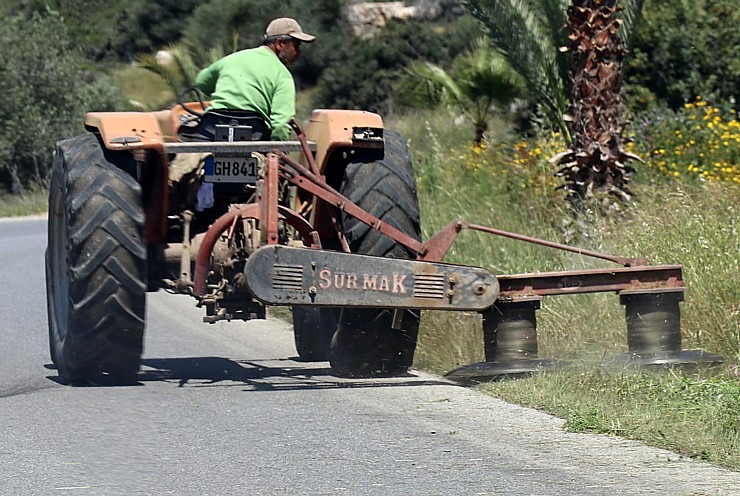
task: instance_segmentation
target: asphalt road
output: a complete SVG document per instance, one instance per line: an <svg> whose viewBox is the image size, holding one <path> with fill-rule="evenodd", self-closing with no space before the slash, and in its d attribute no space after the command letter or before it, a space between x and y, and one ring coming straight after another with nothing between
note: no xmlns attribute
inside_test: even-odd
<svg viewBox="0 0 740 496"><path fill-rule="evenodd" d="M46 238L45 219L0 220L0 313L3 322L0 369L0 495L528 495L740 495L740 474L614 437L564 433L561 420L493 399L422 373L384 380L344 380L330 376L326 363L306 364L290 359L295 355L289 326L276 320L210 325L201 323L202 314L190 298L160 293L149 296L146 350L139 386L71 388L58 384L48 359L43 260Z"/></svg>

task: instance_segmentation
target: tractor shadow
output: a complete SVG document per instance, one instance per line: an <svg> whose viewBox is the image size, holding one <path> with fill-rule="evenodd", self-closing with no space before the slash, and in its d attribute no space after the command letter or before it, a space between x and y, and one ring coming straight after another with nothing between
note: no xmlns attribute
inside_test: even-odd
<svg viewBox="0 0 740 496"><path fill-rule="evenodd" d="M415 386L455 385L448 381L422 378L411 372L400 376L360 378L347 378L334 375L325 362L298 362L291 359L235 360L219 357L185 357L181 358L146 358L142 360L142 369L137 378L140 385L150 382L161 382L174 383L181 387L247 387L245 391L285 391L351 388L404 387Z"/></svg>

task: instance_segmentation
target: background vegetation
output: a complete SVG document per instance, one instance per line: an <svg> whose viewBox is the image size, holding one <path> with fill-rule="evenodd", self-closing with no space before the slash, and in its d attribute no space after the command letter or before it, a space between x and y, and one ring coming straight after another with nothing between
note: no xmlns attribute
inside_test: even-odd
<svg viewBox="0 0 740 496"><path fill-rule="evenodd" d="M607 293L546 298L538 312L539 357L568 361L570 367L515 381L503 381L482 386L485 391L505 399L541 409L566 419L565 428L575 431L591 431L640 439L688 455L740 469L740 298L737 280L740 270L738 223L740 169L736 166L740 129L736 114L725 115L720 133L727 138L728 146L683 135L687 126L695 132L713 134L718 125L709 126L720 110L708 105L687 104L684 109L668 113L675 127L636 137L633 146L650 158L636 176L637 205L618 218L596 216L576 222L552 186L556 186L546 159L565 146L560 136L552 135L529 139L502 138L498 144L478 146L466 141L462 131L443 125L453 117L443 113L416 113L391 124L408 135L415 159L425 238L458 217L501 229L622 256L647 256L652 264L681 263L688 292L681 308L683 349L701 349L725 356L724 366L698 371L642 372L613 362L628 351L624 310L616 295ZM447 261L485 266L497 274L508 274L609 267L609 263L506 239L465 231L454 244ZM416 366L441 373L484 359L481 323L478 314L427 312L423 317ZM691 147L692 154L720 164L701 169L691 160L665 160L668 145L681 151ZM733 159L721 158L724 153L733 153ZM724 168L723 176L713 174Z"/></svg>
<svg viewBox="0 0 740 496"><path fill-rule="evenodd" d="M740 127L736 105L740 86L740 13L733 0L646 2L626 61L625 76L628 110L631 120L629 149L645 159L634 177L635 203L618 217L574 218L555 187L560 185L547 159L566 148L565 139L539 122L528 104L502 107L490 114L485 141L473 143L474 125L446 107L421 108L406 90L412 62L429 61L448 71L484 32L470 15L451 14L435 23L393 22L373 38L357 38L341 16L342 0L224 0L200 1L0 0L0 43L0 82L6 94L0 115L0 187L14 195L0 194L0 215L38 209L55 140L81 132L83 114L89 110L152 109L172 104L174 96L164 81L134 64L136 59L176 43L204 61L213 48L256 46L268 19L281 15L297 16L307 31L317 33L320 42L306 48L294 70L299 88L299 117L306 118L311 107L359 108L381 112L387 125L409 137L417 174L426 237L454 218L464 217L493 227L625 256L646 256L654 263L682 263L689 292L682 308L683 348L699 348L724 355L727 364L715 370L658 374L606 367L606 359L626 352L624 310L614 295L600 294L547 299L538 314L541 356L569 360L573 367L521 380L486 385L487 392L563 416L567 428L633 437L740 470L740 379L740 309L737 210L740 203ZM465 232L451 251L449 261L486 266L496 274L598 267L603 263L512 241ZM416 365L440 373L484 358L478 315L430 313L424 317Z"/></svg>
<svg viewBox="0 0 740 496"><path fill-rule="evenodd" d="M4 93L4 102L0 110L0 180L11 193L18 193L26 188L45 183L54 142L72 132L76 133L82 130L82 109L88 108L109 109L120 108L124 100L108 77L97 73L74 48L60 16L51 11L23 16L3 17L3 24L0 30L0 45L9 49L0 50L0 85Z"/></svg>
<svg viewBox="0 0 740 496"><path fill-rule="evenodd" d="M732 0L698 0L690 2L676 1L645 2L642 18L638 24L631 52L628 58L625 76L632 106L638 108L654 105L668 107L675 110L700 95L715 102L737 102L740 85L740 56L737 51L740 46L740 11Z"/></svg>
<svg viewBox="0 0 740 496"><path fill-rule="evenodd" d="M15 119L0 132L0 185L16 193L40 181L43 185L50 161L48 152L56 140L79 132L82 115L90 110L158 108L172 103L174 95L156 91L153 98L130 98L131 81L125 91L107 77L124 75L137 58L175 44L183 44L203 62L212 48L251 47L259 43L266 20L279 15L299 16L306 30L318 34L320 42L306 49L293 70L304 99L302 108L360 108L380 112L386 116L405 113L413 101L402 88L412 61L428 61L447 69L483 32L478 23L455 2L448 2L448 11L436 22L390 22L377 36L360 38L353 34L341 11L347 0L213 0L199 3L193 0L166 0L154 3L144 0L112 1L90 0L0 0L0 11L5 21L0 29L4 47L1 76L7 98L2 115ZM625 77L630 112L637 113L653 108L675 110L699 96L716 105L734 106L740 86L739 13L732 0L686 2L674 0L645 3L626 63ZM522 106L515 112L508 108L509 119L517 132L537 133L537 123L530 107ZM33 133L21 133L19 119ZM41 73L58 75L44 78Z"/></svg>

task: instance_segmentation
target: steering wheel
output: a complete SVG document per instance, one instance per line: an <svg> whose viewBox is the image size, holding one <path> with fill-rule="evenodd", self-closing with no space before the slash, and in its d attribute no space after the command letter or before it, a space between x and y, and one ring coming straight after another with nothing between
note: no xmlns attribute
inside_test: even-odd
<svg viewBox="0 0 740 496"><path fill-rule="evenodd" d="M186 101L185 97L192 93L196 95L197 100L200 104L201 108L205 109L204 96L203 92L196 86L192 86L187 88L180 92L177 96L177 104L181 106L185 111L195 116L202 118L205 112L200 112L190 107L185 103Z"/></svg>

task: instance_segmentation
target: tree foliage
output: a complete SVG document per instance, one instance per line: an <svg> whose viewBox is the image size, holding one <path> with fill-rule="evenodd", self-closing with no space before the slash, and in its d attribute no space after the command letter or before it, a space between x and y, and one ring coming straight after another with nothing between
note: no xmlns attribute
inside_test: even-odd
<svg viewBox="0 0 740 496"><path fill-rule="evenodd" d="M109 40L109 49L121 59L126 60L132 60L141 53L155 51L169 44L179 41L188 25L187 21L194 10L201 2L197 0L160 0L153 2L146 0L130 0L125 3L125 7L119 10L118 21L111 32Z"/></svg>
<svg viewBox="0 0 740 496"><path fill-rule="evenodd" d="M83 114L88 110L113 110L120 102L114 87L83 68L86 60L72 47L61 17L53 12L37 13L27 16L22 14L5 18L0 31L0 43L4 48L0 53L0 85L4 90L4 102L0 109L0 181L11 192L17 193L35 182L44 181L51 161L51 154L56 141L82 131Z"/></svg>
<svg viewBox="0 0 740 496"><path fill-rule="evenodd" d="M107 0L8 0L9 5L9 12L30 16L34 13L43 15L48 9L59 13L66 27L69 39L83 52L86 57L95 60L100 60L111 47L111 36L117 34L117 27L126 25L125 16L128 9L123 9L114 2Z"/></svg>
<svg viewBox="0 0 740 496"><path fill-rule="evenodd" d="M271 19L279 17L292 17L297 19L304 31L317 35L318 41L309 47L305 47L301 56L291 68L299 87L314 86L326 65L335 46L343 41L341 17L342 0L316 0L309 3L298 0L219 0L201 3L187 20L182 41L189 46L192 53L206 52L213 47L227 46L232 47L234 38L238 40L238 44L232 49L241 49L255 47L262 43L266 25Z"/></svg>
<svg viewBox="0 0 740 496"><path fill-rule="evenodd" d="M454 58L469 47L474 38L481 33L468 16L446 26L436 26L422 21L390 22L376 36L359 39L349 34L344 34L343 42L331 45L332 52L327 54L326 67L318 81L314 102L318 106L333 108L350 108L368 110L386 114L394 112L397 107L395 89L400 80L407 74L406 70L414 61L427 60L448 66Z"/></svg>
<svg viewBox="0 0 740 496"><path fill-rule="evenodd" d="M129 62L175 43L189 47L192 67L182 66L183 72L193 73L207 62L214 47L231 47L235 36L239 41L238 49L260 44L266 23L276 16L296 17L305 29L318 37L318 42L306 47L292 70L299 89L310 88L314 107L368 109L387 115L397 110L398 81L414 61L426 60L448 71L454 59L482 33L490 35L495 47L526 80L528 88L557 130L568 130L560 118L568 104L567 57L557 49L567 45L565 12L570 0L465 0L474 15L446 18L436 23L411 21L390 23L374 37L356 37L341 12L349 0L160 0L5 0L0 2L4 23L0 30L0 40L5 48L0 57L0 82L7 93L0 136L0 182L15 190L44 175L48 151L54 140L78 130L85 110L112 108L116 99L111 85L101 84L89 68L103 69L113 61ZM644 0L622 0L620 38L631 48L626 57L625 85L631 110L640 110L655 102L676 108L696 97L736 102L740 85L740 11L733 0L647 2L639 15Z"/></svg>
<svg viewBox="0 0 740 496"><path fill-rule="evenodd" d="M678 109L698 96L723 101L740 98L740 12L736 0L671 0L662 2L647 2L633 40L632 51L627 60L626 80L632 97L630 103L636 107L664 102L674 109Z"/></svg>
<svg viewBox="0 0 740 496"><path fill-rule="evenodd" d="M185 42L176 43L165 48L171 57L171 61L161 61L156 54L147 53L138 57L137 62L140 66L160 76L176 96L186 89L194 87L197 76L200 70L226 55L236 50L237 39L235 36L230 49L219 46L214 46L208 50L198 49Z"/></svg>
<svg viewBox="0 0 740 496"><path fill-rule="evenodd" d="M570 130L563 118L570 100L568 84L569 57L561 48L568 45L568 32L564 29L568 20L566 14L571 0L465 0L466 5L474 16L483 24L494 46L527 83L530 95L548 125L568 137ZM622 9L619 35L623 42L628 43L636 26L643 0L626 0L620 3Z"/></svg>
<svg viewBox="0 0 740 496"><path fill-rule="evenodd" d="M35 12L42 14L48 9L58 12L63 19L70 39L81 49L86 57L98 62L116 60L130 61L139 53L156 50L165 45L179 40L189 15L198 4L198 0L160 0L156 2L145 0L7 0L9 4L9 11L30 15Z"/></svg>
<svg viewBox="0 0 740 496"><path fill-rule="evenodd" d="M325 70L331 67L329 86L342 88L341 101L350 101L348 94L353 83L364 84L368 72L364 66L354 71L337 65L365 64L368 54L356 48L368 40L359 40L351 33L341 12L349 0L165 0L155 2L144 0L2 0L0 10L4 18L19 13L44 12L47 6L61 14L71 38L90 60L117 60L129 62L145 53L151 53L173 43L185 41L205 51L215 46L228 46L235 32L240 41L240 49L259 44L266 23L274 16L285 15L297 18L306 30L318 35L319 41L306 50L293 68L300 89L321 84ZM740 13L735 0L666 0L659 2L630 1L619 1L623 8L621 38L629 50L625 63L625 83L630 105L638 110L648 103L666 103L675 108L699 95L720 100L737 99L740 85L740 29ZM556 80L542 71L549 67L564 77L565 69L552 47L564 46L565 9L569 0L470 0L469 4L485 10L490 6L507 3L517 8L526 6L530 14L524 16L508 15L494 32L503 34L514 29L526 34L530 26L539 26L533 33L557 42L547 47L532 45L523 56L513 56L552 88ZM438 25L420 27L438 30L451 58L467 47L471 40L480 34L479 28L468 23L465 30L457 29L458 20L443 19ZM386 95L363 86L360 92L367 108L390 108ZM389 81L399 75L383 73L366 85ZM530 64L546 53L550 64ZM331 95L321 89L323 102L334 100ZM380 33L380 37L393 43L392 34ZM430 59L443 67L450 60Z"/></svg>
<svg viewBox="0 0 740 496"><path fill-rule="evenodd" d="M309 28L312 24L307 10L313 10L310 6L296 0L212 0L207 2L201 2L187 21L183 36L194 46L210 46L227 43L232 33L237 33L243 45L238 48L252 47L261 44L267 23L272 19L278 17L295 17L305 31L310 32Z"/></svg>
<svg viewBox="0 0 740 496"><path fill-rule="evenodd" d="M473 14L485 27L494 46L527 83L530 94L543 113L551 127L560 131L567 136L569 132L563 117L568 102L567 79L567 59L558 49L566 44L566 34L564 30L567 0L546 0L536 3L525 0L466 0L465 3Z"/></svg>

